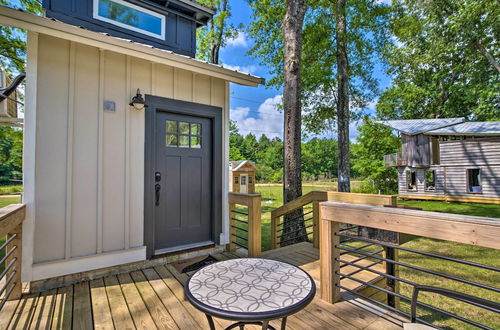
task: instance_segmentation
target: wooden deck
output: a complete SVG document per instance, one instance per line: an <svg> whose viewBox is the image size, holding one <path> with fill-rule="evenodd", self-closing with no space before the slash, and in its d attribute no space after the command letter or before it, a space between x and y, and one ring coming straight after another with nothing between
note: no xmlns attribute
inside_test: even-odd
<svg viewBox="0 0 500 330"><path fill-rule="evenodd" d="M171 265L164 265L84 282L47 291L37 294L27 294L20 300L8 302L0 313L0 329L118 329L132 329L136 328L149 329L161 328L172 329L207 329L208 325L204 315L193 307L184 297L183 285L190 274L182 274ZM308 307L288 319L287 329L401 329L401 324L372 306L369 310L361 306L357 300L343 301L334 305L329 304L316 297ZM284 261L300 266L311 274L315 280L319 280L319 270L318 251L308 243L302 243L293 246L265 252L263 257ZM224 252L213 256L220 260L240 257L237 253ZM216 326L221 329L231 325L231 321L216 319ZM356 287L356 283L343 282L344 286ZM279 329L279 320L270 323ZM255 325L248 329L259 329Z"/></svg>

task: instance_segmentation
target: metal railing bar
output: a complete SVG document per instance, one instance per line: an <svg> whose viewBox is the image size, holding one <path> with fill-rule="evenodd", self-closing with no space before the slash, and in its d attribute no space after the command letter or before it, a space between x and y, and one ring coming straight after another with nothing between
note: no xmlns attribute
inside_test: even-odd
<svg viewBox="0 0 500 330"><path fill-rule="evenodd" d="M376 261L366 266L367 267L372 267L378 264L382 263L382 261L378 260L380 261ZM347 275L351 276L358 273L363 271L363 269L360 269L353 271ZM340 268L342 268L346 266L348 266L348 264L343 264L345 265L340 265Z"/></svg>
<svg viewBox="0 0 500 330"><path fill-rule="evenodd" d="M301 215L294 217L290 219L289 220L289 221L293 221L300 218L305 216L306 215L313 213L313 210L309 211L305 213L302 213ZM279 224L277 225L281 225L285 223L283 222Z"/></svg>
<svg viewBox="0 0 500 330"><path fill-rule="evenodd" d="M416 302L417 305L430 310L441 313L445 315L456 319L468 324L484 329L491 329L483 325L450 312L441 309L421 302ZM403 295L383 288L370 283L353 277L349 277L348 275L340 273L339 271L335 273L339 275L350 279L362 284L366 285L375 289L383 292L400 298L401 299L411 302L411 298L407 297Z"/></svg>
<svg viewBox="0 0 500 330"><path fill-rule="evenodd" d="M362 298L372 303L397 313L410 319L411 315L396 308L385 304L365 295L360 293L356 291L343 286L339 284L336 285L336 286L346 291ZM430 326L435 328L435 326L428 322L424 320L417 318L417 322Z"/></svg>
<svg viewBox="0 0 500 330"><path fill-rule="evenodd" d="M233 234L233 236L235 236L237 238L241 239L245 241L248 241L248 238L243 237L236 234Z"/></svg>
<svg viewBox="0 0 500 330"><path fill-rule="evenodd" d="M16 284L18 283L14 282L9 290L3 298L3 300L0 304L0 310L1 310L7 301L10 296L12 292L16 286Z"/></svg>
<svg viewBox="0 0 500 330"><path fill-rule="evenodd" d="M359 227L357 225L353 225L355 226L346 227L339 230L341 232L357 228Z"/></svg>
<svg viewBox="0 0 500 330"><path fill-rule="evenodd" d="M363 246L357 247L351 246L342 242L340 243L343 244L345 246L349 248L352 248L354 250L362 250L366 248L367 247L369 247L374 245L376 244L368 244ZM346 254L350 252L341 252L340 255ZM371 252L372 251L366 250L367 251Z"/></svg>
<svg viewBox="0 0 500 330"><path fill-rule="evenodd" d="M286 228L294 227L292 226L286 226L288 227L284 227L277 230L276 232L278 232L278 233L282 231ZM315 225L310 225L305 228L308 228L313 226ZM298 223L300 223L299 221Z"/></svg>
<svg viewBox="0 0 500 330"><path fill-rule="evenodd" d="M5 268L1 274L0 275L0 280L5 276L10 269L14 265L17 260L17 259L18 258L14 257Z"/></svg>
<svg viewBox="0 0 500 330"><path fill-rule="evenodd" d="M17 248L17 246L15 246L11 249L10 249L0 261L0 264L3 264L8 257L10 257Z"/></svg>
<svg viewBox="0 0 500 330"><path fill-rule="evenodd" d="M356 262L367 259L375 255L377 255L382 251L365 251L367 252L371 252L367 254L369 254L369 256L358 257L358 258L353 260L352 262ZM358 251L360 251L359 249Z"/></svg>
<svg viewBox="0 0 500 330"><path fill-rule="evenodd" d="M232 241L230 242L242 248L247 249L247 247L235 241Z"/></svg>
<svg viewBox="0 0 500 330"><path fill-rule="evenodd" d="M307 226L303 227L305 228L300 228L293 231L287 232L290 234L295 233L300 231L305 230L314 226L315 225L311 225ZM283 234L279 235L278 234L278 238L284 237L283 236ZM308 232L307 234L309 234Z"/></svg>
<svg viewBox="0 0 500 330"><path fill-rule="evenodd" d="M239 219L237 218L231 218L231 220L232 220L248 224L248 221Z"/></svg>
<svg viewBox="0 0 500 330"><path fill-rule="evenodd" d="M18 271L14 270L9 277L8 277L3 286L0 290L0 296L2 296L2 295L7 287L8 287L9 283L14 279L15 275L17 272Z"/></svg>
<svg viewBox="0 0 500 330"><path fill-rule="evenodd" d="M339 233L336 233L337 236L353 238L369 243L376 244L381 246L394 248L409 252L437 258L449 261L451 261L467 265L481 268L498 272L500 272L500 268L469 261L459 259L445 256L438 255L431 253L412 249L397 245L394 245L387 243L377 241L361 237L348 235Z"/></svg>
<svg viewBox="0 0 500 330"><path fill-rule="evenodd" d="M342 250L347 251L355 252L362 255L368 256L394 264L409 268L433 275L438 276L457 281L463 283L500 293L500 289L476 282L441 273L409 264L389 259L374 255L369 255L361 251L351 251L351 250L338 245L334 246Z"/></svg>
<svg viewBox="0 0 500 330"><path fill-rule="evenodd" d="M248 230L244 228L235 226L233 225L231 225L231 227L237 229L237 230L241 230L248 233Z"/></svg>
<svg viewBox="0 0 500 330"><path fill-rule="evenodd" d="M248 213L236 210L233 210L230 212L243 215L248 215Z"/></svg>
<svg viewBox="0 0 500 330"><path fill-rule="evenodd" d="M309 234L305 234L307 235L302 235L292 238L286 240L280 241L280 244L284 242L286 242L294 240L298 238L306 237L307 238Z"/></svg>
<svg viewBox="0 0 500 330"><path fill-rule="evenodd" d="M17 237L17 234L14 234L8 239L0 246L0 250L3 250L11 241Z"/></svg>
<svg viewBox="0 0 500 330"><path fill-rule="evenodd" d="M294 226L298 224L304 223L313 219L314 218L309 218L307 219L306 219L302 221L298 221L292 222L286 226L281 227L283 228L279 228L278 227L277 232L283 231L285 228L289 228Z"/></svg>

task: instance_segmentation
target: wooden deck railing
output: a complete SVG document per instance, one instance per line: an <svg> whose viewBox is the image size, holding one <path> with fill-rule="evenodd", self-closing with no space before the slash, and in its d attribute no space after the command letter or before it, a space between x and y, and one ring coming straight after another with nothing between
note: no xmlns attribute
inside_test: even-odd
<svg viewBox="0 0 500 330"><path fill-rule="evenodd" d="M261 257L261 194L247 194L230 192L228 197L229 201L230 232L231 234L229 246L229 251L234 252L238 247L247 249L249 257Z"/></svg>
<svg viewBox="0 0 500 330"><path fill-rule="evenodd" d="M358 282L362 282L343 273L342 268L346 264L364 269L343 259L342 254L354 252L394 266L407 268L426 277L437 276L436 285L441 287L444 279L475 287L500 294L500 288L477 281L473 272L468 278L461 274L450 274L443 265L440 269L429 269L407 262L391 259L386 256L376 256L360 248L347 247L341 243L341 239L351 239L351 245L356 241L393 249L425 258L474 267L471 271L479 270L492 272L490 276L495 276L500 270L491 265L486 265L442 255L435 251L423 251L343 233L341 229L341 224L362 226L401 233L495 249L500 249L500 219L479 217L404 209L326 202L322 202L320 206L321 219L320 224L321 239L320 250L320 258L321 298L331 303L341 301L341 289L358 296L357 292L351 292L340 284L341 278L348 278ZM413 301L412 310L412 320L416 304L428 312L443 314L446 318L453 318L470 325L482 327L480 323L425 303ZM402 283L413 287L414 293L429 284L420 284L414 279L403 278L397 273L382 273L368 268L367 271L386 277L387 281ZM409 297L403 295L397 290L365 283L368 287L409 303L413 300ZM472 296L478 306L494 312L500 313L500 304ZM463 296L463 293L452 292L435 286L435 292L443 292L450 297ZM409 313L403 311L397 306L384 305L386 308L410 318ZM360 297L376 304L383 304L367 297ZM419 323L431 323L421 319Z"/></svg>
<svg viewBox="0 0 500 330"><path fill-rule="evenodd" d="M271 248L275 249L281 246L281 241L280 228L283 224L281 218L287 214L303 208L309 204L312 204L312 211L306 212L304 215L312 213L312 217L304 220L308 221L312 220L312 225L307 226L312 228L312 239L314 247L319 248L319 242L320 238L319 229L319 222L320 216L319 203L325 201L380 206L396 206L397 201L397 197L392 195L384 195L366 194L324 191L312 191L276 209L271 212Z"/></svg>
<svg viewBox="0 0 500 330"><path fill-rule="evenodd" d="M2 283L0 289L0 310L7 301L21 298L22 293L21 272L22 225L25 218L25 205L21 204L13 204L0 209L0 237L5 237L6 241L0 246L0 251L5 250L5 255L0 261L0 265L3 265L3 269L0 275L0 283Z"/></svg>

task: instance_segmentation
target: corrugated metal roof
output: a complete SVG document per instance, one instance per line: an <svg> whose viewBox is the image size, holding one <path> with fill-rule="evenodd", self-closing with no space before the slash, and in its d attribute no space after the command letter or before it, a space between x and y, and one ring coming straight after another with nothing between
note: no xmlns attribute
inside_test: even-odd
<svg viewBox="0 0 500 330"><path fill-rule="evenodd" d="M452 125L463 123L466 120L463 118L442 118L438 119L423 119L401 120L376 121L381 124L402 132L402 133L410 135L414 135L426 132L432 130L438 129Z"/></svg>
<svg viewBox="0 0 500 330"><path fill-rule="evenodd" d="M500 135L500 121L491 121L487 122L466 122L459 124L426 132L425 134L432 135Z"/></svg>

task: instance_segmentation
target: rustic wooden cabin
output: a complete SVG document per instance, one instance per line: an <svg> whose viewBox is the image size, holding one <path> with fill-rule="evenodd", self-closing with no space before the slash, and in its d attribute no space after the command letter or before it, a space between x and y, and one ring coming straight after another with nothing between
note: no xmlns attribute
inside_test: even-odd
<svg viewBox="0 0 500 330"><path fill-rule="evenodd" d="M254 162L245 160L243 161L234 161L230 162L230 191L234 192L250 194L255 194L255 177L257 169Z"/></svg>
<svg viewBox="0 0 500 330"><path fill-rule="evenodd" d="M397 153L385 156L385 166L398 168L399 195L412 198L487 202L500 203L500 122L496 121L486 122L465 122L464 118L404 120L379 121L380 123L399 131L402 141L402 151Z"/></svg>
<svg viewBox="0 0 500 330"><path fill-rule="evenodd" d="M23 281L33 281L144 260L159 254L185 251L190 248L205 246L222 249L229 240L227 195L229 190L228 151L228 138L230 82L250 86L262 85L263 79L194 59L196 28L206 23L214 13L212 9L188 0L164 1L138 1L106 0L66 1L48 0L43 2L47 18L0 6L0 24L28 30L24 168L24 201L27 213L23 231Z"/></svg>

